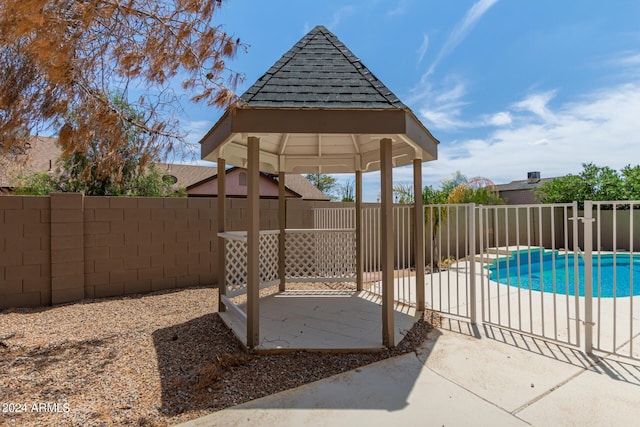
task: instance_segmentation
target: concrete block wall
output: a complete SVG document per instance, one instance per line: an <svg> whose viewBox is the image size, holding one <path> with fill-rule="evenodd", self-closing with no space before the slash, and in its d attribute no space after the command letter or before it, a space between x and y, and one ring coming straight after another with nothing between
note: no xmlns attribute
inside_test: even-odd
<svg viewBox="0 0 640 427"><path fill-rule="evenodd" d="M50 245L51 255L51 304L57 304L80 300L85 297L84 286L84 250L83 195L76 193L56 193L51 195L50 201L51 211Z"/></svg>
<svg viewBox="0 0 640 427"><path fill-rule="evenodd" d="M242 230L246 230L248 226L248 203L246 198L227 198L226 221L226 230L233 231ZM260 199L260 230L275 230L279 228L278 217L278 199Z"/></svg>
<svg viewBox="0 0 640 427"><path fill-rule="evenodd" d="M116 296L160 290L217 283L217 198L159 198L91 197L70 193L56 193L49 196L0 196L0 309L11 307L44 306L100 297ZM230 198L227 201L226 230L246 230L248 217L246 199ZM261 229L278 229L278 200L261 199Z"/></svg>
<svg viewBox="0 0 640 427"><path fill-rule="evenodd" d="M85 260L84 265L86 297L103 297L147 292L181 287L212 284L217 281L217 270L216 243L217 235L216 198L139 198L117 197L86 197L84 213L85 233Z"/></svg>
<svg viewBox="0 0 640 427"><path fill-rule="evenodd" d="M18 197L0 196L0 308L13 307L32 307L51 304L51 263L50 238L51 234L50 197Z"/></svg>

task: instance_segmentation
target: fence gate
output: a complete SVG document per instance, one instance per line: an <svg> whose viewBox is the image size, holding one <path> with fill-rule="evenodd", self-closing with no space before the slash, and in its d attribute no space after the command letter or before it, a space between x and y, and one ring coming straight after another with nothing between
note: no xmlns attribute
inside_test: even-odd
<svg viewBox="0 0 640 427"><path fill-rule="evenodd" d="M585 223L584 235L579 236L585 247L585 282L592 283L592 297L586 300L586 329L588 336L592 329L592 340L586 343L588 349L591 345L594 350L640 360L640 285L633 282L640 282L640 254L633 253L640 248L640 201L618 201L616 202L586 202L584 211Z"/></svg>
<svg viewBox="0 0 640 427"><path fill-rule="evenodd" d="M427 308L443 313L471 319L475 318L475 305L470 303L476 299L474 282L476 277L475 249L476 227L474 219L474 204L442 204L424 206L425 278L425 294Z"/></svg>
<svg viewBox="0 0 640 427"><path fill-rule="evenodd" d="M580 296L582 278L579 272L580 262L578 240L578 213L576 204L555 204L551 205L526 205L480 206L476 209L478 226L478 250L476 259L481 265L478 277L482 322L514 330L535 336L577 346L581 343L580 329L583 300Z"/></svg>

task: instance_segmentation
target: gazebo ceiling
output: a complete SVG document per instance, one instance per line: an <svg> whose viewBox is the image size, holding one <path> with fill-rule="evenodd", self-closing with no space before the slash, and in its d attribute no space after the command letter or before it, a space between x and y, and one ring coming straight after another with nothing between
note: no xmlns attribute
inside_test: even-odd
<svg viewBox="0 0 640 427"><path fill-rule="evenodd" d="M392 140L393 166L409 165L416 159L428 161L437 159L437 141L408 108L361 63L359 59L326 28L318 26L305 36L241 96L239 105L228 110L200 142L203 159L215 161L221 157L234 166L247 167L247 137L260 137L260 169L267 172L308 173L339 173L359 170L366 172L380 169L380 140L387 137Z"/></svg>

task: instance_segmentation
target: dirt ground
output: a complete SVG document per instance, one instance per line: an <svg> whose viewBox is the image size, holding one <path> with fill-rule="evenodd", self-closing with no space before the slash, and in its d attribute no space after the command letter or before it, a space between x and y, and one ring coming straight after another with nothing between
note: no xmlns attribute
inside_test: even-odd
<svg viewBox="0 0 640 427"><path fill-rule="evenodd" d="M396 348L379 353L322 353L298 352L274 355L247 354L217 315L218 293L216 288L189 288L180 290L125 297L95 300L47 308L5 310L0 316L0 425L19 426L98 426L121 425L156 426L173 425L251 400L292 388L390 357L413 351L422 343L437 319L421 319Z"/></svg>

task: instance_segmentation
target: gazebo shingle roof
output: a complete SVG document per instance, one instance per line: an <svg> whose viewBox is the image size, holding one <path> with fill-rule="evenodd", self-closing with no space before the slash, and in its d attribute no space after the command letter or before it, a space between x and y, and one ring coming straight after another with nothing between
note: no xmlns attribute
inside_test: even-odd
<svg viewBox="0 0 640 427"><path fill-rule="evenodd" d="M200 142L202 159L214 161L221 159L234 166L247 167L249 138L259 138L260 171L272 173L347 173L355 171L369 172L381 169L380 141L386 138L391 140L391 161L394 167L408 165L416 159L428 161L437 159L437 141L409 108L403 103L333 34L323 26L316 26L287 52L241 96L239 102L227 110Z"/></svg>
<svg viewBox="0 0 640 427"><path fill-rule="evenodd" d="M317 26L305 36L286 53L252 86L241 96L241 100L249 107L289 108L366 109L409 109L332 33L323 26Z"/></svg>

